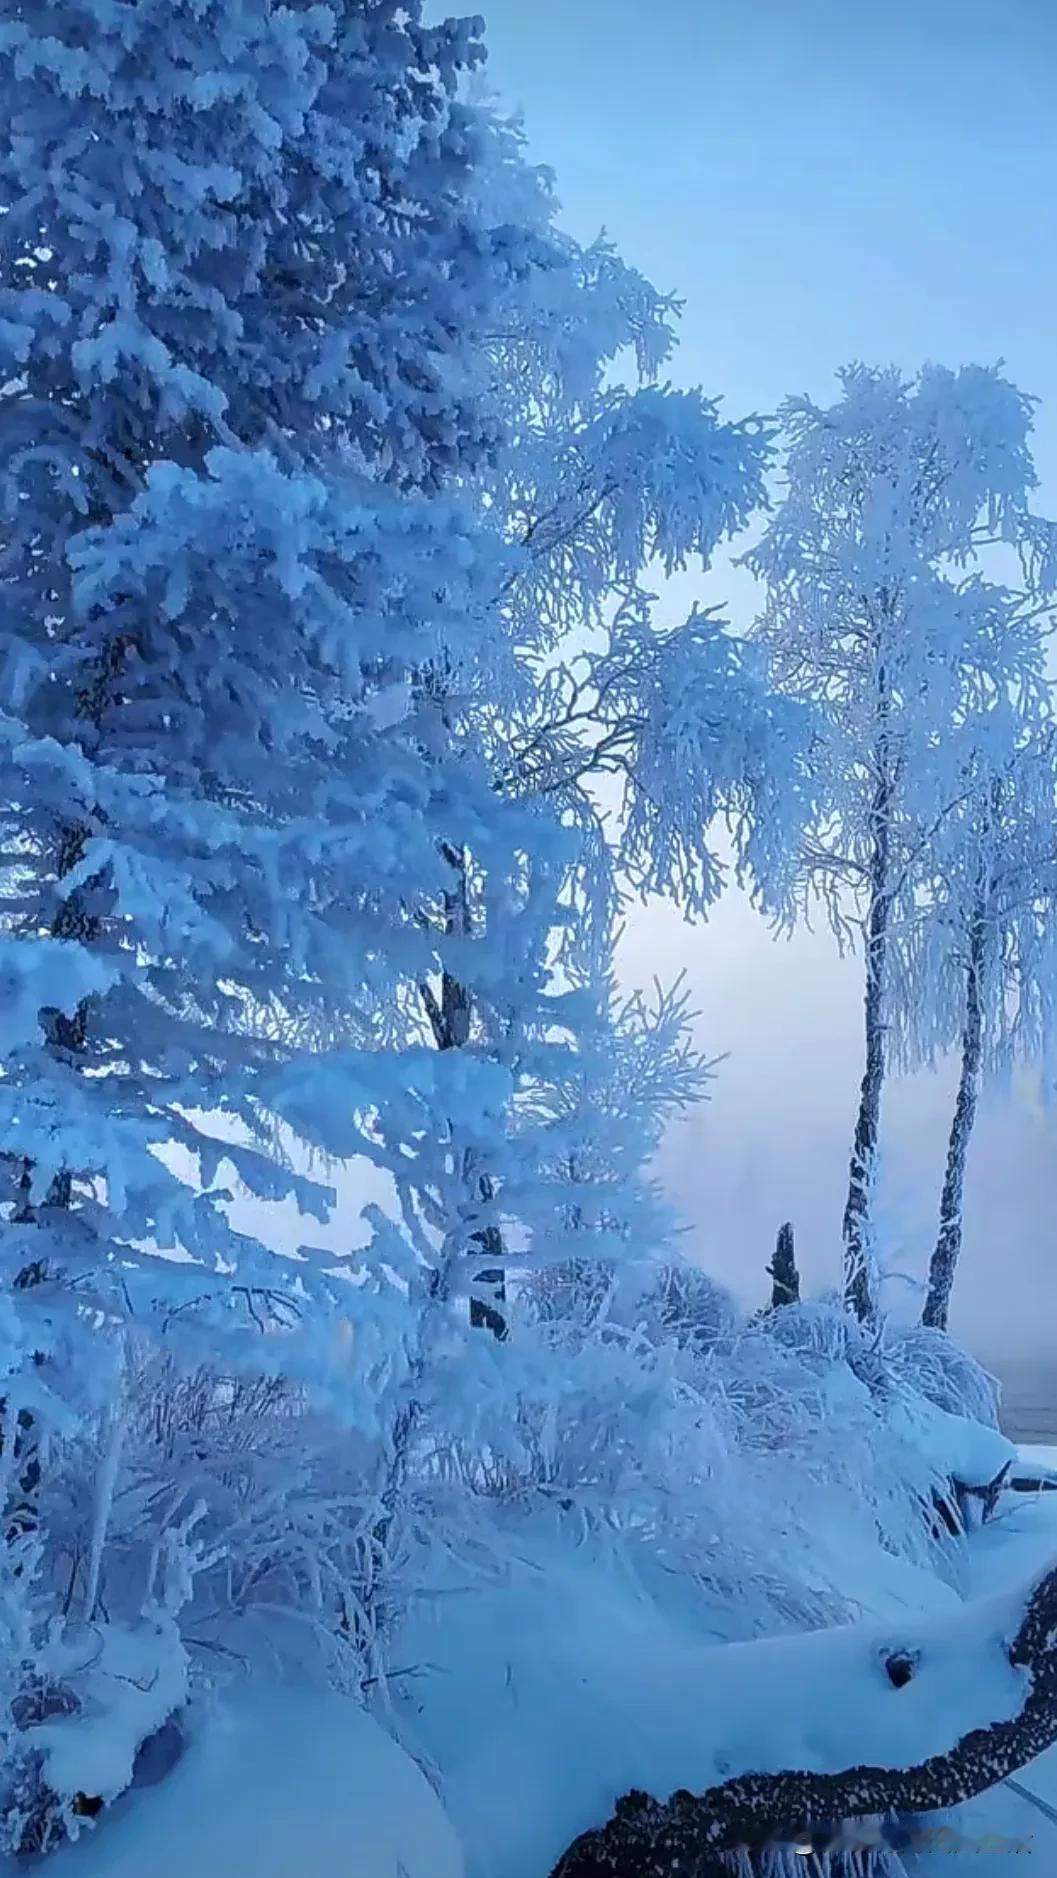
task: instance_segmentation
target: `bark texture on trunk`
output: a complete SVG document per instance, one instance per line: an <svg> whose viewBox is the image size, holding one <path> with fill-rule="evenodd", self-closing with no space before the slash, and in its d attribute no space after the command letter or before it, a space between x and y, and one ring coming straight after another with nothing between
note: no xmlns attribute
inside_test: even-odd
<svg viewBox="0 0 1057 1878"><path fill-rule="evenodd" d="M881 1101L886 1065L884 1014L884 995L889 934L890 909L886 897L877 893L872 902L868 939L864 1015L866 1060L860 1090L843 1223L845 1301L861 1321L868 1321L874 1313L869 1254L869 1209L879 1134Z"/></svg>
<svg viewBox="0 0 1057 1878"><path fill-rule="evenodd" d="M662 1802L641 1791L625 1794L609 1821L581 1835L560 1859L550 1878L719 1878L719 1855L737 1850L760 1853L770 1843L803 1844L839 1821L934 1812L968 1800L1013 1774L1057 1740L1057 1568L1051 1566L1026 1594L1019 1621L1011 1620L1008 1641L992 1643L994 1655L1015 1672L1024 1692L1015 1715L966 1730L949 1748L902 1769L851 1763L858 1719L854 1706L847 1715L849 1764L833 1771L801 1770L741 1774L696 1795L682 1788ZM949 1701L948 1677L961 1681L959 1659L929 1662L926 1631L909 1647L890 1646L877 1652L885 1683L879 1683L876 1700L899 1703L901 1692L925 1676L935 1679L937 1704ZM840 1691L825 1680L820 1698L805 1681L803 1700L808 1709L813 1698L831 1704ZM993 1652L990 1634L983 1653Z"/></svg>
<svg viewBox="0 0 1057 1878"><path fill-rule="evenodd" d="M508 1333L503 1239L499 1226L488 1224L471 1235L472 1243L479 1246L488 1263L475 1270L471 1277L470 1320L473 1326L490 1330L497 1340L505 1340ZM469 1041L474 1000L470 989L445 968L441 974L440 997L428 983L421 986L421 995L437 1049L443 1051L464 1047ZM456 876L456 886L444 896L444 933L466 935L470 928L466 857L460 850L447 845L443 855ZM474 1167L468 1158L463 1172L469 1189L487 1208L494 1200L494 1184L487 1172Z"/></svg>
<svg viewBox="0 0 1057 1878"><path fill-rule="evenodd" d="M869 1208L879 1135L881 1100L886 1068L885 1008L892 905L891 894L891 818L894 794L886 736L880 738L875 756L877 778L871 805L871 843L864 1007L865 1058L849 1173L849 1185L843 1220L845 1304L863 1322L874 1315L869 1249ZM887 694L883 673L879 681L881 724L887 719Z"/></svg>
<svg viewBox="0 0 1057 1878"><path fill-rule="evenodd" d="M943 1330L947 1328L950 1299L962 1241L963 1199L968 1146L975 1120L981 1076L983 1033L983 980L986 963L987 925L985 904L982 896L975 906L969 937L965 1010L961 1046L961 1071L949 1136L937 1241L930 1262L927 1294L922 1317L923 1324Z"/></svg>

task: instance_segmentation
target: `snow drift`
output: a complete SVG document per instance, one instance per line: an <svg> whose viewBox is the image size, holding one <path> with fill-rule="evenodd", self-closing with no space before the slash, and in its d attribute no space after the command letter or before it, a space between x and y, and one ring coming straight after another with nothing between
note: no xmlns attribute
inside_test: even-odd
<svg viewBox="0 0 1057 1878"><path fill-rule="evenodd" d="M227 1878L243 1872L266 1878L465 1878L456 1837L423 1773L371 1717L348 1698L294 1687L255 1683L231 1704L205 1719L182 1760L156 1789L132 1792L89 1833L48 1861L55 1878L177 1878Z"/></svg>

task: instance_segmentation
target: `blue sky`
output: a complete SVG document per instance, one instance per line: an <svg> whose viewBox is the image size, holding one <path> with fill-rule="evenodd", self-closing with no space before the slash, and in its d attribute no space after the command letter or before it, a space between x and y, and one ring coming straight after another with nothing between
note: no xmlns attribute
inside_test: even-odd
<svg viewBox="0 0 1057 1878"><path fill-rule="evenodd" d="M772 410L788 391L826 396L841 362L1006 361L1011 377L1040 398L1037 443L1042 503L1057 509L1057 110L1057 0L617 0L493 0L487 11L491 87L507 106L523 111L532 154L556 170L565 223L583 239L605 227L627 258L686 301L674 378L722 395L730 415ZM817 1283L836 1277L842 1188L859 1063L857 974L820 934L780 947L733 895L705 930L688 928L668 909L652 907L634 917L623 959L632 978L686 967L701 1011L701 1038L710 1052L730 1051L710 1104L667 1143L661 1169L691 1228L690 1242L705 1262L751 1291L783 1216L796 1219L805 1266ZM1057 1208L1057 1129L1031 1105L999 1092L986 1101L971 1177L964 1278L957 1307L963 1332L988 1356L1050 1341L1054 1262L1049 1225ZM886 1109L884 1209L896 1258L920 1270L932 1227L951 1089L941 1074L896 1087ZM720 568L701 587L708 602L729 598L739 625L752 596Z"/></svg>
<svg viewBox="0 0 1057 1878"><path fill-rule="evenodd" d="M505 101L523 110L533 152L555 168L567 223L581 237L605 225L623 252L658 284L686 298L678 375L723 393L733 411L772 407L786 391L824 393L834 368L851 357L904 364L1005 358L1014 378L1042 397L1057 395L1053 310L1057 296L1057 139L1057 9L1052 0L842 0L494 0L487 13L491 84ZM1057 482L1057 413L1039 416L1047 481Z"/></svg>

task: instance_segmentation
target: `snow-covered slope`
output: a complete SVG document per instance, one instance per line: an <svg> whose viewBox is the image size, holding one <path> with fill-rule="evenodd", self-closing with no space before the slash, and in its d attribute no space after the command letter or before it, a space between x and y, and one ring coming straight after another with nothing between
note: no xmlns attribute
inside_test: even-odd
<svg viewBox="0 0 1057 1878"><path fill-rule="evenodd" d="M264 1681L218 1703L177 1769L155 1788L135 1791L80 1842L48 1865L59 1878L225 1878L244 1871L270 1878L543 1878L576 1834L607 1817L620 1793L638 1785L660 1796L683 1784L697 1790L744 1770L832 1769L856 1760L896 1766L942 1751L969 1728L1016 1711L1024 1693L1001 1648L1021 1609L1020 1581L1057 1551L1057 1495L1033 1506L1014 1505L969 1544L973 1598L992 1599L989 1621L933 1575L860 1545L844 1557L870 1621L814 1635L792 1634L749 1643L726 1642L731 1613L688 1582L666 1588L659 1567L639 1575L628 1553L574 1540L561 1523L525 1534L505 1577L456 1587L420 1602L400 1637L399 1660L414 1672L393 1680L398 1722L408 1747L441 1772L443 1805L412 1757L349 1699ZM885 1652L900 1646L921 1651L912 1684L895 1690L884 1672ZM975 1831L992 1818L985 1800L950 1817ZM840 1547L840 1530L818 1537L820 1564Z"/></svg>
<svg viewBox="0 0 1057 1878"><path fill-rule="evenodd" d="M866 1623L745 1643L709 1645L639 1592L625 1571L606 1572L587 1554L554 1557L545 1571L525 1572L490 1595L482 1591L446 1605L405 1635L403 1660L423 1665L409 1685L402 1712L409 1730L442 1766L445 1804L463 1843L470 1878L544 1878L577 1834L609 1817L619 1796L637 1786L662 1799L682 1785L697 1792L733 1774L794 1769L831 1771L855 1764L904 1767L950 1749L964 1732L1018 1712L1025 1692L1004 1651L1024 1609L1022 1585L970 1608L938 1583L916 1618L903 1611ZM888 1653L906 1648L916 1665L909 1685L894 1687L884 1668Z"/></svg>
<svg viewBox="0 0 1057 1878"><path fill-rule="evenodd" d="M913 1862L917 1878L943 1878L952 1871L951 1850L965 1851L973 1878L1006 1878L1018 1868L1047 1872L1057 1867L1057 1751L1052 1749L1025 1768L1013 1786L1007 1782L943 1816L943 1822L957 1838L950 1845ZM983 1598L1041 1568L1057 1555L1057 1493L1034 1496L1006 1496L995 1519L972 1537L969 1549L969 1594ZM1021 1448L1023 1460L1057 1463L1057 1449ZM1025 1852L1035 1855L1031 1866L1026 1865ZM1020 1854L1009 1848L1020 1845Z"/></svg>
<svg viewBox="0 0 1057 1878"><path fill-rule="evenodd" d="M339 1696L264 1683L210 1717L179 1765L157 1787L134 1792L90 1833L46 1863L49 1878L215 1878L402 1878L465 1878L456 1838L441 1806L420 1769L355 1702Z"/></svg>

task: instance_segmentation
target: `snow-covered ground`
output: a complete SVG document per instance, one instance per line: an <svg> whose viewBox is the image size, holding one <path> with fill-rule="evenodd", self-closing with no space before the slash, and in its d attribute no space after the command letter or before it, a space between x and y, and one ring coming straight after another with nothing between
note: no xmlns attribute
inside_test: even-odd
<svg viewBox="0 0 1057 1878"><path fill-rule="evenodd" d="M1015 1783L1008 1783L943 1816L963 1842L975 1878L1009 1878L1013 1854L1007 1849L988 1849L988 1839L997 1836L1022 1843L1038 1858L1035 1868L1047 1873L1057 1867L1057 1746L1025 1768ZM1002 1586L1024 1580L1057 1556L1057 1492L1032 1496L1008 1496L994 1519L971 1539L968 1590L971 1596L986 1597ZM937 1851L915 1861L915 1868L922 1878L939 1878L940 1872L950 1872L950 1852ZM1026 1446L1021 1449L1023 1460L1057 1468L1057 1447Z"/></svg>
<svg viewBox="0 0 1057 1878"><path fill-rule="evenodd" d="M1034 1444L1022 1445L1020 1451L1022 1456L1026 1461L1035 1463L1041 1466L1057 1469L1057 1446L1053 1445Z"/></svg>
<svg viewBox="0 0 1057 1878"><path fill-rule="evenodd" d="M156 1788L135 1791L120 1802L103 1828L90 1830L78 1843L45 1863L48 1878L251 1878L465 1878L456 1837L424 1775L383 1729L353 1702L333 1693L253 1685L252 1692L210 1717L182 1761Z"/></svg>
<svg viewBox="0 0 1057 1878"><path fill-rule="evenodd" d="M689 1640L684 1621L669 1623L618 1574L605 1583L595 1565L526 1573L522 1585L468 1601L461 1612L423 1620L409 1654L430 1668L410 1685L405 1705L417 1722L419 1745L445 1763L445 1800L462 1839L473 1878L543 1878L562 1849L582 1830L608 1816L618 1795L636 1785L661 1795L680 1785L699 1790L731 1773L795 1766L822 1769L858 1762L900 1766L948 1748L960 1734L1019 1708L1023 1689L1005 1660L1004 1641L1026 1581L1057 1554L1057 1494L1010 1502L993 1524L971 1538L967 1607L951 1589L905 1568L888 1583L880 1576L872 1599L880 1621L841 1628L824 1637L796 1635L744 1645ZM1030 1842L1057 1860L1057 1827L1008 1786L941 1817L973 1855L977 1878L1007 1874L1010 1852L988 1853L986 1836ZM911 1690L888 1687L882 1661L887 1646L913 1643L917 1625L922 1634L921 1668ZM1026 1771L1022 1785L1057 1807L1057 1749ZM946 1852L916 1858L916 1870L932 1878ZM995 1621L980 1635L980 1600L991 1607Z"/></svg>
<svg viewBox="0 0 1057 1878"><path fill-rule="evenodd" d="M930 1601L931 1655L940 1689L954 1696L954 1712L923 1676L909 1704L897 1698L884 1676L884 1647L911 1634L904 1575L890 1600L888 1626L845 1626L823 1636L797 1634L749 1643L710 1643L708 1613L702 1609L695 1638L681 1609L674 1618L619 1569L607 1578L596 1560L556 1550L543 1567L437 1615L436 1607L404 1641L405 1660L429 1665L410 1685L403 1709L410 1736L445 1769L444 1795L474 1878L544 1878L572 1839L610 1815L619 1796L636 1786L662 1796L682 1786L699 1791L733 1772L842 1765L850 1736L857 1742L853 1759L889 1764L943 1750L959 1731L951 1714L968 1715L975 1700L980 1720L1019 1706L1023 1692L997 1652L976 1652L964 1634L964 1607L951 1591L935 1583L917 1588ZM817 1699L823 1683L833 1693L830 1703ZM813 1717L814 1733L805 1735L805 1712ZM814 1698L805 1711L804 1690L810 1684Z"/></svg>
<svg viewBox="0 0 1057 1878"><path fill-rule="evenodd" d="M681 1784L698 1789L743 1769L832 1768L853 1759L899 1765L944 1749L964 1729L1017 1709L1022 1693L1000 1646L1021 1585L1057 1553L1057 1494L1009 1498L991 1524L971 1537L968 1592L975 1603L971 1618L954 1590L904 1565L872 1598L879 1619L810 1638L796 1634L748 1644L724 1642L724 1614L701 1603L690 1621L683 1599L667 1611L625 1567L600 1568L598 1555L553 1540L495 1588L432 1598L406 1630L396 1717L405 1749L348 1698L254 1682L216 1705L181 1763L156 1786L126 1795L102 1826L47 1864L58 1878L225 1878L242 1871L273 1878L543 1878L572 1837L609 1814L618 1795L633 1785L662 1794ZM1006 1878L1012 1851L994 1848L996 1835L1057 1860L1057 1756L1054 1749L1016 1781L942 1817L958 1839L911 1861L918 1878L938 1878L955 1849L972 1856L974 1878ZM914 1642L915 1621L928 1643L912 1686L892 1691L883 1670L885 1648ZM802 1701L806 1680L832 1690L831 1701ZM981 1632L977 1599L989 1601L996 1621ZM423 1768L432 1771L444 1797L439 1800Z"/></svg>

